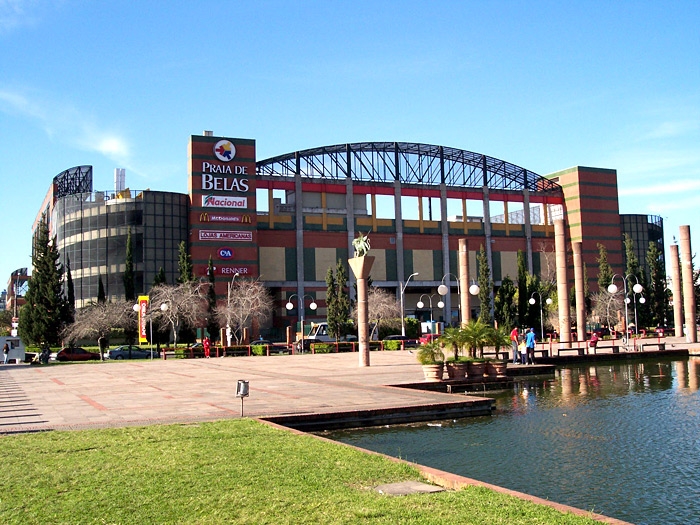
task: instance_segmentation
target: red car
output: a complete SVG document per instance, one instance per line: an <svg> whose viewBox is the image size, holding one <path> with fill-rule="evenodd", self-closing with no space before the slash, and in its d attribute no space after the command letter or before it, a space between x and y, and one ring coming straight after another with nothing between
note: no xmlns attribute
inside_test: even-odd
<svg viewBox="0 0 700 525"><path fill-rule="evenodd" d="M100 355L97 353L89 352L82 348L78 347L72 347L74 348L67 347L59 351L56 356L56 361L77 361L100 360Z"/></svg>
<svg viewBox="0 0 700 525"><path fill-rule="evenodd" d="M419 339L420 344L425 344L429 342L433 341L439 338L441 334L423 333Z"/></svg>

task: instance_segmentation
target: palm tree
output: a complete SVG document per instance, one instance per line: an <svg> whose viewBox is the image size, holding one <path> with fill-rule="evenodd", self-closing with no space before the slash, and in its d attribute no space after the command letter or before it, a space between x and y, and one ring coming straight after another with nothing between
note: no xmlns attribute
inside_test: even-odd
<svg viewBox="0 0 700 525"><path fill-rule="evenodd" d="M454 360L457 361L459 356L459 352L461 348L465 343L463 330L461 328L453 327L448 327L439 338L439 342L446 346L451 346L454 352Z"/></svg>
<svg viewBox="0 0 700 525"><path fill-rule="evenodd" d="M462 328L464 340L464 343L469 346L469 353L471 357L483 357L483 349L485 345L489 343L490 338L489 337L490 327L480 319L472 319Z"/></svg>
<svg viewBox="0 0 700 525"><path fill-rule="evenodd" d="M498 358L499 352L502 347L506 347L506 348L510 346L510 332L503 327L494 328L490 327L489 334L489 344L493 345L495 348L497 358Z"/></svg>

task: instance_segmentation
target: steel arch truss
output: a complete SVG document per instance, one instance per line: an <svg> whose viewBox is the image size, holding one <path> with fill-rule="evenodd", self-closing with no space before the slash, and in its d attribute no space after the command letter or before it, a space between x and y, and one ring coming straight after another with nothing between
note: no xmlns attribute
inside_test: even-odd
<svg viewBox="0 0 700 525"><path fill-rule="evenodd" d="M54 197L58 199L69 195L73 195L83 193L91 193L93 188L92 171L92 166L87 165L70 168L66 170L54 177L53 181L54 185Z"/></svg>
<svg viewBox="0 0 700 525"><path fill-rule="evenodd" d="M385 183L399 181L403 184L434 185L444 184L448 186L468 188L481 188L486 186L493 190L509 190L561 194L559 185L530 171L507 162L484 155L460 149L434 145L396 142L363 142L313 148L270 158L257 163L258 175L293 177L298 173L305 178L340 180L350 177L355 181Z"/></svg>

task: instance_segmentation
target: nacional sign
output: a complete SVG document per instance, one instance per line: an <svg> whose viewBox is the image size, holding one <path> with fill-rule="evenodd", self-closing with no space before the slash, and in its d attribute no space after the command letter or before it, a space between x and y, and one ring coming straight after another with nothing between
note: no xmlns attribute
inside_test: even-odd
<svg viewBox="0 0 700 525"><path fill-rule="evenodd" d="M205 230L199 230L199 241L214 240L223 240L245 242L252 242L253 238L252 231L239 231Z"/></svg>
<svg viewBox="0 0 700 525"><path fill-rule="evenodd" d="M235 208L247 208L248 204L247 197L240 197L218 196L209 194L211 195L202 196L202 207Z"/></svg>

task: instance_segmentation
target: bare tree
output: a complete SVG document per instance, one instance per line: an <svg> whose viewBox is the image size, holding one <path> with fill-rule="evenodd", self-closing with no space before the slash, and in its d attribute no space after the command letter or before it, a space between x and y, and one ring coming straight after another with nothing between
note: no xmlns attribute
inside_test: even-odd
<svg viewBox="0 0 700 525"><path fill-rule="evenodd" d="M174 345L177 346L177 339L181 326L195 326L205 318L207 309L206 292L206 285L196 282L186 282L174 285L161 284L151 288L150 301L154 319L161 329L167 327L172 329Z"/></svg>
<svg viewBox="0 0 700 525"><path fill-rule="evenodd" d="M624 307L623 296L624 294L620 292L613 294L606 291L600 291L593 294L592 299L593 304L592 311L592 315L597 317L601 323L605 324L609 327L615 326L620 316L620 313Z"/></svg>
<svg viewBox="0 0 700 525"><path fill-rule="evenodd" d="M132 302L114 302L94 303L75 312L75 322L65 328L61 334L63 338L71 342L80 339L95 339L100 349L100 355L103 360L103 344L108 337L112 328L129 328L135 325L135 315Z"/></svg>
<svg viewBox="0 0 700 525"><path fill-rule="evenodd" d="M369 339L373 339L378 332L381 325L401 327L401 307L394 294L392 294L380 288L373 287L369 287L368 292L368 319L372 329ZM353 319L357 319L358 314L357 309L357 305L355 305L352 314Z"/></svg>
<svg viewBox="0 0 700 525"><path fill-rule="evenodd" d="M216 316L220 325L229 328L238 345L243 341L243 328L250 327L253 319L257 320L259 324L263 323L271 316L273 308L272 300L267 289L257 280L237 280L232 286L225 302L216 308Z"/></svg>

